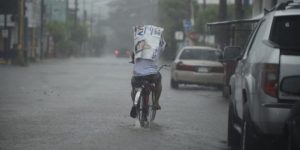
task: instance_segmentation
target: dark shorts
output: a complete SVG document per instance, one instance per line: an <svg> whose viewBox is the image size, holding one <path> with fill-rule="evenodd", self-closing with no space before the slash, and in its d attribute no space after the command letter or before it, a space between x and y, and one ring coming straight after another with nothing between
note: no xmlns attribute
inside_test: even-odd
<svg viewBox="0 0 300 150"><path fill-rule="evenodd" d="M142 80L146 80L151 83L155 83L155 85L157 85L161 83L161 74L159 73L155 74L153 74L145 76L133 76L131 80L131 84L133 88L136 87L140 86Z"/></svg>

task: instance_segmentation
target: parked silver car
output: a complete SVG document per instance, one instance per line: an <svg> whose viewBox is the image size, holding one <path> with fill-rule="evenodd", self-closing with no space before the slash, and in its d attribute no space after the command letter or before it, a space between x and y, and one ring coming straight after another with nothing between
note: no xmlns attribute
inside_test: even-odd
<svg viewBox="0 0 300 150"><path fill-rule="evenodd" d="M274 10L265 15L258 24L256 29L252 34L242 54L238 57L238 61L235 72L231 77L230 82L230 99L228 123L228 144L232 147L239 147L244 150L274 149L270 147L278 147L277 143L283 143L283 138L281 138L285 130L287 120L289 115L290 109L296 101L300 101L300 20L300 5L296 3L287 3L279 6ZM226 60L226 50L223 58Z"/></svg>
<svg viewBox="0 0 300 150"><path fill-rule="evenodd" d="M185 47L180 50L178 54L171 67L171 88L178 88L178 84L189 84L210 85L214 85L219 87L223 87L223 73L224 71L223 64L218 61L221 55L221 51L215 48L209 47L193 46L191 47Z"/></svg>

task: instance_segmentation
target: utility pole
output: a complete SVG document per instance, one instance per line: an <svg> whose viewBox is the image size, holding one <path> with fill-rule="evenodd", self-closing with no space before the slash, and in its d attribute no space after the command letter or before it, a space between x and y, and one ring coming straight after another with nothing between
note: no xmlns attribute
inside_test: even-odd
<svg viewBox="0 0 300 150"><path fill-rule="evenodd" d="M237 19L238 20L243 18L243 7L242 0L235 0L235 19Z"/></svg>
<svg viewBox="0 0 300 150"><path fill-rule="evenodd" d="M75 19L74 17L75 25L76 26L77 26L77 22L78 22L77 18L78 8L78 0L76 0L74 1L75 5L75 17L74 15Z"/></svg>
<svg viewBox="0 0 300 150"><path fill-rule="evenodd" d="M45 10L44 0L41 0L41 7L40 5L41 11L41 17L40 15L41 19L40 17L41 22L40 33L40 59L43 59L44 55L44 24L45 26L44 22Z"/></svg>
<svg viewBox="0 0 300 150"><path fill-rule="evenodd" d="M190 3L190 17L192 25L192 29L194 25L194 13L193 0L191 0Z"/></svg>
<svg viewBox="0 0 300 150"><path fill-rule="evenodd" d="M84 9L84 15L83 13L84 17L83 15L84 19L84 23L88 22L87 21L87 15L86 4L86 0L83 1Z"/></svg>
<svg viewBox="0 0 300 150"><path fill-rule="evenodd" d="M223 49L228 43L228 27L226 26L221 26L223 27L218 27L218 35L217 40L216 38L218 45L219 43L219 48ZM218 17L219 21L225 21L227 18L227 0L219 0L219 13Z"/></svg>
<svg viewBox="0 0 300 150"><path fill-rule="evenodd" d="M18 3L18 45L17 49L18 63L21 65L25 65L25 57L26 57L24 53L24 24L25 10L24 8L25 4L25 0L19 0Z"/></svg>
<svg viewBox="0 0 300 150"><path fill-rule="evenodd" d="M223 21L227 19L227 0L219 0L219 21Z"/></svg>

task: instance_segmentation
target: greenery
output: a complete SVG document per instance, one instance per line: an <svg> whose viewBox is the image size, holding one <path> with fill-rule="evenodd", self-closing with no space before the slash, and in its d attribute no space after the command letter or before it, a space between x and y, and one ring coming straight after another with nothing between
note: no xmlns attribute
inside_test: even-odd
<svg viewBox="0 0 300 150"><path fill-rule="evenodd" d="M105 42L106 44L106 37L102 34L97 34L99 35L95 35L89 38L89 42L88 42L90 46L91 50L92 49L95 56L98 56L102 55L103 51L101 49L104 45Z"/></svg>
<svg viewBox="0 0 300 150"><path fill-rule="evenodd" d="M214 22L218 20L218 5L209 5L205 8L207 9L199 9L199 11L197 13L195 20L195 30L200 33L205 33L206 31L206 24L209 22Z"/></svg>
<svg viewBox="0 0 300 150"><path fill-rule="evenodd" d="M175 57L177 49L177 42L174 38L174 33L177 31L184 31L183 26L183 20L189 18L190 14L190 2L192 2L194 13L194 17L195 23L193 31L198 33L202 35L206 34L207 30L206 29L206 24L210 22L214 22L219 21L220 12L219 11L219 4L206 4L205 8L201 5L195 0L159 0L158 6L159 18L159 25L165 28L165 38L168 43L168 46L163 56L167 59L171 59ZM227 8L226 20L234 20L234 15L235 5L230 3ZM251 6L242 6L246 8L244 8L244 16L242 17L247 17L251 16ZM204 42L200 44L205 44ZM195 43L198 44L200 43Z"/></svg>
<svg viewBox="0 0 300 150"><path fill-rule="evenodd" d="M91 37L89 37L88 32L88 28L86 24L80 23L74 24L74 22L72 21L67 21L66 23L62 22L53 21L53 22L48 23L48 31L52 37L53 38L54 46L54 51L55 55L59 57L74 56L79 56L88 53L91 55L97 55L99 56L101 54L99 48L100 50L103 46L105 41L105 36L101 34L102 35L95 35Z"/></svg>
<svg viewBox="0 0 300 150"><path fill-rule="evenodd" d="M159 25L165 28L164 37L168 44L168 46L165 51L163 56L167 59L171 59L175 57L177 48L177 43L174 38L174 33L177 31L183 31L183 20L189 18L189 11L190 5L187 0L159 0L158 4L159 20ZM195 10L197 10L198 9L196 3L198 3L194 0L192 1L195 4L193 5Z"/></svg>
<svg viewBox="0 0 300 150"><path fill-rule="evenodd" d="M61 41L66 41L68 37L67 32L67 28L65 24L65 23L54 21L49 23L48 24L48 31L53 38L54 42L57 43Z"/></svg>

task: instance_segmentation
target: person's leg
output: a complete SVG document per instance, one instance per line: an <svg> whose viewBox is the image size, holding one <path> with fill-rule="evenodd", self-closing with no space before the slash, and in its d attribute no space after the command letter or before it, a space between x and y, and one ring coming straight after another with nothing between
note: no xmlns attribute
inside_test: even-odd
<svg viewBox="0 0 300 150"><path fill-rule="evenodd" d="M132 76L131 81L131 88L132 86L131 94L132 102L134 102L135 91L134 88L135 90L136 80L137 80L136 77Z"/></svg>
<svg viewBox="0 0 300 150"><path fill-rule="evenodd" d="M159 72L156 76L155 91L156 103L157 109L161 109L161 107L159 101L162 89L161 79L161 75Z"/></svg>
<svg viewBox="0 0 300 150"><path fill-rule="evenodd" d="M134 89L135 85L135 81L136 81L134 76L132 76L131 81L132 90L131 93L132 102L133 104L130 112L130 116L133 118L136 118L137 115L136 110L134 106L134 102L135 90Z"/></svg>

